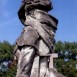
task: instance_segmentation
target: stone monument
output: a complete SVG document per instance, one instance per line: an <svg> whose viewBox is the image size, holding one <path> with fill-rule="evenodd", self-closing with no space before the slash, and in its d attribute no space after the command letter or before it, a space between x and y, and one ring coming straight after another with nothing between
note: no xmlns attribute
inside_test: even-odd
<svg viewBox="0 0 77 77"><path fill-rule="evenodd" d="M54 36L57 29L57 25L58 21L56 18L51 15L48 14L48 11L52 10L53 8L52 4L50 0L23 0L22 3L22 4L18 12L18 15L21 22L24 26L24 28L21 34L16 41L16 45L14 51L15 59L17 59L18 60L17 71L16 77L63 77L63 76L59 74L60 75L58 75L56 70L54 70L53 63L53 58L58 57L58 55L53 52L54 50L54 45L55 41Z"/></svg>

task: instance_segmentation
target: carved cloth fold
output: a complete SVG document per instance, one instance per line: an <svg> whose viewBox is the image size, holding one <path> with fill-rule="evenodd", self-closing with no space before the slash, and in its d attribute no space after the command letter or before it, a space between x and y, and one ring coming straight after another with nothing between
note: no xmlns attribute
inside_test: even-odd
<svg viewBox="0 0 77 77"><path fill-rule="evenodd" d="M57 28L57 26L56 26L58 21L56 20L58 19L56 19L52 16L49 15L45 12L37 9L30 12L32 13L28 15L27 14L26 19L24 23L28 26L26 27L25 27L19 38L18 38L16 42L18 46L22 46L27 45L34 46L38 51L39 47L39 40L42 39L43 41L49 49L50 51L52 49L55 41L54 36L54 34Z"/></svg>

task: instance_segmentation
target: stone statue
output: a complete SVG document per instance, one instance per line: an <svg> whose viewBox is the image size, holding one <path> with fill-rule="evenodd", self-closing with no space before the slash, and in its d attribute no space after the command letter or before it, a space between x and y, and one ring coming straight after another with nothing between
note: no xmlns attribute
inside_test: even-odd
<svg viewBox="0 0 77 77"><path fill-rule="evenodd" d="M58 20L54 17L48 14L48 10L49 11L53 9L52 4L50 0L23 0L22 3L22 4L18 12L18 15L21 22L24 26L24 28L21 34L17 40L16 41L16 46L14 50L15 52L14 51L15 56L18 60L17 71L16 77L57 77L58 76L53 76L53 75L51 76L52 73L50 73L49 67L50 57L54 50L54 45L55 41L54 36L57 29L57 26Z"/></svg>

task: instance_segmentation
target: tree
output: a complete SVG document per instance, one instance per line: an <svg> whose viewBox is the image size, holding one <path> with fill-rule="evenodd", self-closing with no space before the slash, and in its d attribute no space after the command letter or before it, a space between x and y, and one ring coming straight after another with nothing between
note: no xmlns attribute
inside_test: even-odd
<svg viewBox="0 0 77 77"><path fill-rule="evenodd" d="M10 68L8 67L10 62L12 61L14 55L13 54L14 45L11 45L9 42L5 41L4 42L0 42L0 77L15 77L16 71L16 65L15 65Z"/></svg>
<svg viewBox="0 0 77 77"><path fill-rule="evenodd" d="M12 50L13 52L13 45L12 45L6 41L5 41L1 43L0 41L0 62L7 61L13 58L12 52L13 54Z"/></svg>
<svg viewBox="0 0 77 77"><path fill-rule="evenodd" d="M77 43L75 42L70 43L72 42L64 42L58 41L55 45L55 52L57 52L59 56L59 58L55 61L56 65L58 71L62 73L64 75L68 77L77 77Z"/></svg>

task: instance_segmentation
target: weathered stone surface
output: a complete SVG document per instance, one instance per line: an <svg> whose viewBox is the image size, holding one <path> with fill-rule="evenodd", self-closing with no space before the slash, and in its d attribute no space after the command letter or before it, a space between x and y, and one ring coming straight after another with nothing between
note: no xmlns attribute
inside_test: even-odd
<svg viewBox="0 0 77 77"><path fill-rule="evenodd" d="M27 16L26 20L25 22L27 25L29 25L34 28L38 33L40 35L41 39L43 39L45 43L47 44L48 47L51 48L53 45L54 44L54 39L52 33L51 32L49 33L46 30L44 30L44 28L42 27L42 25L45 25L39 22L40 21L32 17L32 16ZM54 34L53 30L51 29ZM51 33L51 35L50 34ZM51 35L52 35L52 36Z"/></svg>
<svg viewBox="0 0 77 77"><path fill-rule="evenodd" d="M54 58L58 58L58 54L57 53L53 53L52 55L51 53L50 59L49 68L53 68L54 70L54 68L53 64L54 66L53 61Z"/></svg>
<svg viewBox="0 0 77 77"><path fill-rule="evenodd" d="M45 56L50 53L50 50L47 46L42 39L40 39L38 45L38 54L41 56Z"/></svg>
<svg viewBox="0 0 77 77"><path fill-rule="evenodd" d="M19 56L17 68L17 73L16 77L20 77L19 76L23 77L28 76L29 72L30 69L32 64L31 65L33 58L33 57L35 53L34 48L33 48L29 46L26 46L23 48L22 49Z"/></svg>
<svg viewBox="0 0 77 77"><path fill-rule="evenodd" d="M18 59L17 73L16 77L64 77L64 76L60 74L55 70L54 69L53 62L53 58L59 57L56 55L58 54L51 54L52 50L53 52L53 48L55 41L54 36L57 29L57 26L58 20L54 17L48 14L48 10L49 12L52 8L52 5L50 0L23 0L22 3L22 5L18 12L18 14L20 21L24 24L24 28L23 31L20 36L17 40L16 43L15 54ZM49 61L49 57L50 59L50 64ZM25 27L26 26L28 27Z"/></svg>
<svg viewBox="0 0 77 77"><path fill-rule="evenodd" d="M49 69L50 77L66 77L64 76L55 70L53 69Z"/></svg>
<svg viewBox="0 0 77 77"><path fill-rule="evenodd" d="M48 64L47 57L42 57L40 60L40 77L45 77L46 76L47 68L48 70L48 66L47 62Z"/></svg>
<svg viewBox="0 0 77 77"><path fill-rule="evenodd" d="M39 36L36 30L33 28L29 26L25 28L24 29L20 36L17 40L16 42L18 46L29 45L34 46L34 45L36 41L39 37Z"/></svg>
<svg viewBox="0 0 77 77"><path fill-rule="evenodd" d="M36 56L33 62L33 63L31 71L30 77L39 77L39 68L40 70L39 65L39 59L40 61L39 56Z"/></svg>
<svg viewBox="0 0 77 77"><path fill-rule="evenodd" d="M19 19L20 19L23 24L24 24L25 18L25 12L26 14L26 15L29 13L27 12L33 9L39 9L49 11L53 8L52 5L51 1L49 0L23 0L22 4L18 12Z"/></svg>

